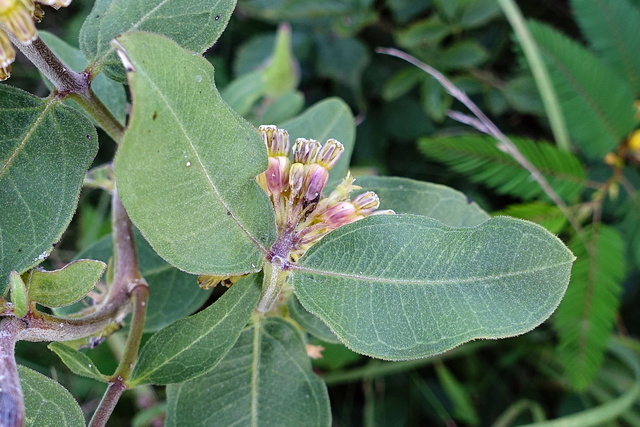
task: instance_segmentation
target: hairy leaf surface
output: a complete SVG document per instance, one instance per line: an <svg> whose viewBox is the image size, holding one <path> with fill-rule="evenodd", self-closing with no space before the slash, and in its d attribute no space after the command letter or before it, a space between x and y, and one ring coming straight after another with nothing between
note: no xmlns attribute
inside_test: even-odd
<svg viewBox="0 0 640 427"><path fill-rule="evenodd" d="M103 382L107 382L106 377L102 375L90 358L85 354L62 343L58 342L54 342L48 345L49 349L58 355L64 364L74 373L78 375L94 379Z"/></svg>
<svg viewBox="0 0 640 427"><path fill-rule="evenodd" d="M94 127L81 113L52 99L40 99L22 91L3 84L0 88L0 177L0 204L2 211L0 218L0 292L5 288L10 270L14 270L20 273L42 262L52 250L66 228L75 210L84 175L97 150L97 135Z"/></svg>
<svg viewBox="0 0 640 427"><path fill-rule="evenodd" d="M301 334L290 323L278 318L267 318L258 321L243 332L236 344L221 363L209 373L186 382L170 385L167 389L167 426L198 425L234 425L287 427L292 426L331 426L331 415L326 385L312 371Z"/></svg>
<svg viewBox="0 0 640 427"><path fill-rule="evenodd" d="M348 347L360 353L380 358L396 360L425 357L440 353L467 341L478 338L500 338L521 334L532 329L546 319L558 305L568 283L573 256L561 241L536 224L506 217L493 218L475 227L453 228L429 218L415 215L382 215L367 218L334 231L310 249L291 273L290 280L295 293L304 307L321 318Z"/></svg>
<svg viewBox="0 0 640 427"><path fill-rule="evenodd" d="M261 275L252 275L234 284L220 299L204 310L187 318L177 321L153 335L142 349L129 381L130 386L144 384L165 384L182 382L209 371L227 354L248 322L260 296Z"/></svg>
<svg viewBox="0 0 640 427"><path fill-rule="evenodd" d="M25 411L25 425L31 427L50 426L67 427L76 427L84 425L84 418L81 410L74 398L62 385L48 377L23 366L18 366L20 381L24 397Z"/></svg>
<svg viewBox="0 0 640 427"><path fill-rule="evenodd" d="M148 0L142 1L120 0L97 0L80 33L80 47L89 61L93 63L109 77L120 82L126 82L125 72L110 43L112 39L128 31L143 31L162 34L172 39L187 49L201 53L214 44L226 27L236 4L236 0L201 0L196 2L189 0Z"/></svg>
<svg viewBox="0 0 640 427"><path fill-rule="evenodd" d="M266 169L266 149L256 129L230 109L222 100L214 85L212 67L208 61L185 50L163 36L144 33L131 33L118 38L134 70L128 73L133 99L132 115L115 161L115 172L121 197L130 217L154 249L172 265L193 274L238 275L259 271L263 254L275 238L275 226L273 210L264 192L255 181L255 176Z"/></svg>
<svg viewBox="0 0 640 427"><path fill-rule="evenodd" d="M52 271L47 271L33 270L28 273L27 280L29 299L42 305L48 307L60 307L68 305L80 300L83 297L94 287L101 277L106 268L106 264L100 261L85 259L72 262L60 269Z"/></svg>
<svg viewBox="0 0 640 427"><path fill-rule="evenodd" d="M364 191L374 191L380 198L380 209L392 209L398 214L408 213L430 217L450 226L459 227L475 226L487 220L491 217L464 194L446 186L403 178L393 177L370 177L357 177L355 184L362 187Z"/></svg>

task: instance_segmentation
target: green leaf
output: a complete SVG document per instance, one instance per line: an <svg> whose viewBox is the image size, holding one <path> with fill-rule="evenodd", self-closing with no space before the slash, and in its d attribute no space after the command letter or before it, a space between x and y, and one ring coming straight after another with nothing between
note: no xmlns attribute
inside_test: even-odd
<svg viewBox="0 0 640 427"><path fill-rule="evenodd" d="M24 398L25 410L25 423L26 427L55 426L63 427L67 426L76 427L85 425L82 412L75 399L63 386L51 379L37 372L23 366L17 366Z"/></svg>
<svg viewBox="0 0 640 427"><path fill-rule="evenodd" d="M9 277L10 287L10 295L13 306L13 314L17 317L22 318L28 313L29 301L27 295L27 290L24 281L16 271L11 272Z"/></svg>
<svg viewBox="0 0 640 427"><path fill-rule="evenodd" d="M97 150L97 135L95 129L83 115L75 110L61 104L55 99L40 99L20 90L4 85L0 85L0 180L0 204L2 211L0 218L0 292L4 290L8 279L9 272L14 270L21 273L38 264L47 257L66 228L75 210L84 175Z"/></svg>
<svg viewBox="0 0 640 427"><path fill-rule="evenodd" d="M453 44L440 52L438 58L438 62L440 67L445 70L470 68L477 67L487 60L489 56L487 51L479 42L472 40L463 40Z"/></svg>
<svg viewBox="0 0 640 427"><path fill-rule="evenodd" d="M619 78L617 74L584 48L560 33L545 25L535 22L530 22L529 27L538 44L549 69L553 83L557 91L570 135L588 158L599 159L615 148L635 125L634 97L628 84Z"/></svg>
<svg viewBox="0 0 640 427"><path fill-rule="evenodd" d="M330 172L330 177L325 191L333 189L347 174L355 141L355 124L353 115L348 105L339 98L328 98L317 103L295 118L278 126L288 131L292 142L299 138L315 139L322 143L331 138L338 140L343 144L345 149L340 159Z"/></svg>
<svg viewBox="0 0 640 427"><path fill-rule="evenodd" d="M573 256L561 241L536 224L508 217L492 218L475 227L453 228L426 217L414 215L381 215L367 218L340 228L324 238L305 254L289 277L295 293L305 308L322 319L349 348L363 354L385 359L400 360L432 356L471 340L479 338L502 338L521 334L534 328L547 318L558 305L568 283Z"/></svg>
<svg viewBox="0 0 640 427"><path fill-rule="evenodd" d="M99 74L91 81L91 88L114 116L121 124L125 124L127 99L125 90L123 85L108 78L104 74ZM83 71L86 67L88 63L82 51L73 47L53 34L45 31L40 31L39 36L64 63L72 69L78 72ZM82 112L85 111L73 101L69 99L69 103ZM49 88L52 89L53 85L49 83Z"/></svg>
<svg viewBox="0 0 640 427"><path fill-rule="evenodd" d="M287 307L292 318L294 320L310 334L324 341L332 343L338 343L340 342L333 332L329 329L325 323L316 316L308 312L300 303L295 295L292 295L287 302Z"/></svg>
<svg viewBox="0 0 640 427"><path fill-rule="evenodd" d="M528 203L511 205L500 211L494 213L494 215L502 215L511 216L531 221L541 225L554 234L559 234L567 224L567 219L559 208L555 205L538 201L534 201Z"/></svg>
<svg viewBox="0 0 640 427"><path fill-rule="evenodd" d="M313 373L300 332L287 322L278 318L265 318L260 320L244 331L234 347L217 367L207 374L179 384L171 384L167 389L167 426L190 425L238 425L291 427L306 426L331 426L331 415L326 387L323 381Z"/></svg>
<svg viewBox="0 0 640 427"><path fill-rule="evenodd" d="M542 116L544 113L544 108L539 94L536 87L535 82L530 76L518 76L508 81L503 88L503 94L507 102L515 109L520 112L528 113Z"/></svg>
<svg viewBox="0 0 640 427"><path fill-rule="evenodd" d="M247 74L239 78L232 81L229 85L225 87L221 95L225 102L236 112L241 115L246 115L250 112L251 108L259 99L265 95L266 91L266 85L263 73L259 71L255 71Z"/></svg>
<svg viewBox="0 0 640 427"><path fill-rule="evenodd" d="M332 79L351 88L357 92L360 90L362 74L371 61L369 50L364 44L355 38L338 38L333 35L325 35L317 43L318 50L317 57L317 71L319 75Z"/></svg>
<svg viewBox="0 0 640 427"><path fill-rule="evenodd" d="M424 73L420 70L414 67L402 69L384 84L382 95L386 101L392 101L397 99L404 95L424 80Z"/></svg>
<svg viewBox="0 0 640 427"><path fill-rule="evenodd" d="M436 80L429 77L424 80L421 86L421 101L423 109L429 116L432 120L442 122L446 117L446 112L450 109L452 102L452 98Z"/></svg>
<svg viewBox="0 0 640 427"><path fill-rule="evenodd" d="M462 193L451 188L442 185L417 181L405 178L368 176L357 178L355 184L362 187L363 191L373 191L380 197L380 209L392 209L398 214L413 214L426 216L437 220L445 224L456 227L468 227L478 225L491 217L475 203Z"/></svg>
<svg viewBox="0 0 640 427"><path fill-rule="evenodd" d="M565 297L554 317L554 325L559 335L558 354L564 365L572 385L579 390L583 390L590 384L603 360L612 328L614 327L622 290L621 284L625 276L624 245L620 234L612 228L601 224L596 229L592 226L585 229L586 244L576 237L570 241L569 246L578 258L573 268L571 280Z"/></svg>
<svg viewBox="0 0 640 427"><path fill-rule="evenodd" d="M171 266L158 256L138 231L134 229L134 238L140 272L149 285L150 295L148 300L144 332L154 332L177 320L189 315L203 305L211 294L211 290L204 290L196 286L196 277L183 272ZM108 262L113 256L113 238L109 234L78 255L78 258L90 258ZM63 315L72 314L85 306L71 310L55 310L56 314Z"/></svg>
<svg viewBox="0 0 640 427"><path fill-rule="evenodd" d="M305 102L304 95L298 91L292 91L288 93L272 100L268 100L263 105L267 108L261 109L260 114L256 114L260 123L279 123L292 118L301 112L304 107Z"/></svg>
<svg viewBox="0 0 640 427"><path fill-rule="evenodd" d="M110 43L112 39L129 31L142 31L162 34L172 39L184 48L201 53L214 44L226 27L236 4L236 0L204 0L196 2L188 0L147 0L140 2L125 0L96 0L94 7L82 27L79 40L80 46L86 57L110 78L122 82L126 81L125 72Z"/></svg>
<svg viewBox="0 0 640 427"><path fill-rule="evenodd" d="M62 361L74 374L94 379L103 382L108 382L105 376L101 374L90 358L85 354L59 342L53 342L48 345L49 349L58 355Z"/></svg>
<svg viewBox="0 0 640 427"><path fill-rule="evenodd" d="M267 153L256 129L230 109L219 96L213 81L213 68L208 61L185 50L163 36L143 33L131 33L118 38L133 69L129 74L133 105L130 122L115 160L115 171L120 195L132 220L159 255L173 265L190 273L229 276L259 271L262 261L262 255L275 239L275 225L273 208L254 178L267 168Z"/></svg>
<svg viewBox="0 0 640 427"><path fill-rule="evenodd" d="M442 363L438 363L435 367L436 373L445 393L453 405L453 416L457 419L469 425L474 426L478 425L480 422L472 401L469 392Z"/></svg>
<svg viewBox="0 0 640 427"><path fill-rule="evenodd" d="M408 50L423 49L434 49L446 36L450 34L451 28L436 15L431 15L433 16L425 20L416 22L404 30L400 30L396 32L397 41L399 46Z"/></svg>
<svg viewBox="0 0 640 427"><path fill-rule="evenodd" d="M204 310L192 316L177 321L153 335L141 350L138 361L133 370L128 385L132 387L143 384L165 384L181 382L205 373L214 368L232 347L247 323L258 301L260 292L261 275L252 275L234 284L219 300Z"/></svg>
<svg viewBox="0 0 640 427"><path fill-rule="evenodd" d="M459 135L450 137L424 138L419 140L419 148L428 157L447 164L455 171L469 176L472 181L482 183L502 194L508 194L527 200L546 196L537 182L532 179L530 173L523 168L509 155L499 149L495 140L491 137L479 135ZM586 175L580 160L575 155L560 150L552 145L521 138L510 138L520 151L545 177L553 189L565 200L574 200L583 189Z"/></svg>
<svg viewBox="0 0 640 427"><path fill-rule="evenodd" d="M500 15L500 7L495 0L467 0L462 2L463 6L461 11L461 15L459 19L459 25L466 30L472 29L486 24L493 19Z"/></svg>
<svg viewBox="0 0 640 427"><path fill-rule="evenodd" d="M66 306L78 301L88 293L100 279L106 268L106 264L100 261L85 259L75 261L57 270L51 271L33 270L29 273L28 282L29 299L42 305L48 307L59 307Z"/></svg>
<svg viewBox="0 0 640 427"><path fill-rule="evenodd" d="M603 2L595 0L572 0L572 6L576 19L583 33L602 61L609 66L628 82L637 97L640 93L640 78L638 74L640 67L640 57L637 53L637 46L640 46L640 33L637 29L640 18L640 11L626 0L619 0L612 2Z"/></svg>

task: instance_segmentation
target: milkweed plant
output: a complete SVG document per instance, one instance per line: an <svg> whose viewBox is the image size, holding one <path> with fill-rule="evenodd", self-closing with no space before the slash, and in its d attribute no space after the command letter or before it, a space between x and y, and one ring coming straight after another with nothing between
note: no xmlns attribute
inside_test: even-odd
<svg viewBox="0 0 640 427"><path fill-rule="evenodd" d="M310 345L309 336L340 343L357 353L391 361L428 358L472 340L511 337L532 330L552 314L566 291L574 256L557 237L535 223L505 216L491 217L461 193L441 185L390 177L355 177L348 169L356 127L348 106L337 98L326 99L282 123L251 124L229 106L216 87L213 65L201 55L220 37L235 7L235 1L159 1L97 0L80 31L78 50L35 28L47 9L67 6L71 0L0 0L0 78L9 79L16 49L34 64L52 90L48 97L40 98L4 83L0 88L0 281L4 294L0 301L0 425L85 425L83 413L73 397L56 381L17 363L13 352L18 341L45 342L72 372L107 384L106 391L89 424L104 426L124 390L166 384L166 425L174 425L292 425L331 425L331 415L326 384L314 373L308 356L319 350ZM47 259L72 219L82 187L97 188L111 196L112 236L65 265L55 265ZM124 326L127 338L115 372L101 372L84 349L96 347ZM265 77L275 91L291 65L274 58ZM95 166L99 135L118 147L113 161ZM222 295L208 303L213 287ZM141 346L143 332L154 334Z"/></svg>

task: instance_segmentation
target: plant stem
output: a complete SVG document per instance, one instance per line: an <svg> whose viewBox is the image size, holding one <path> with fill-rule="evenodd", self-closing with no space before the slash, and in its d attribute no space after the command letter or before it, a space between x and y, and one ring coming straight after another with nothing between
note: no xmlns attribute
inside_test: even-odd
<svg viewBox="0 0 640 427"><path fill-rule="evenodd" d="M56 96L63 98L70 97L80 104L85 110L112 139L118 143L122 140L124 128L93 92L90 87L92 76L87 72L78 73L74 71L60 60L39 37L30 44L24 44L17 40L10 31L5 31L13 43L52 83L56 89Z"/></svg>
<svg viewBox="0 0 640 427"><path fill-rule="evenodd" d="M148 286L139 271L133 233L133 226L119 197L116 189L113 194L112 207L113 234L115 253L115 272L112 288L124 290L130 295L133 302L133 314L128 337L124 352L119 364L110 381L109 386L94 415L89 425L93 427L105 426L123 391L127 388L126 381L128 379L135 362L143 333L147 302L149 295Z"/></svg>
<svg viewBox="0 0 640 427"><path fill-rule="evenodd" d="M15 356L15 344L21 331L26 327L25 323L21 320L14 317L7 317L0 321L0 424L8 426L20 426L24 425L25 417L25 411L22 391L18 374Z"/></svg>
<svg viewBox="0 0 640 427"><path fill-rule="evenodd" d="M88 426L91 427L100 427L105 426L122 393L126 390L126 386L122 378L116 377L114 381L109 383L109 385L105 393Z"/></svg>
<svg viewBox="0 0 640 427"><path fill-rule="evenodd" d="M377 48L377 52L400 58L414 65L427 73L437 80L448 93L468 108L475 118L458 112L449 112L448 116L458 121L474 127L481 132L490 135L499 141L498 148L509 155L521 166L530 173L532 177L540 186L545 193L559 208L575 230L577 235L583 240L584 232L578 221L566 204L549 183L542 173L523 155L517 147L483 112L467 95L450 81L440 72L410 55L394 48Z"/></svg>
<svg viewBox="0 0 640 427"><path fill-rule="evenodd" d="M571 152L571 143L559 102L558 97L545 64L536 43L529 30L519 9L513 0L497 0L513 29L517 39L520 44L529 65L542 100L547 117L556 142L561 150L567 151Z"/></svg>

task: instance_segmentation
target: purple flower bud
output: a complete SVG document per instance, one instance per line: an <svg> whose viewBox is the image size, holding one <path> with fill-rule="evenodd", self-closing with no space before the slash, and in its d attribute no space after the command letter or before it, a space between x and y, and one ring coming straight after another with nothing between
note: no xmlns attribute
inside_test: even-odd
<svg viewBox="0 0 640 427"><path fill-rule="evenodd" d="M280 129L273 125L261 125L258 129L263 141L267 148L270 156L288 156L289 152L290 144L288 132L284 129Z"/></svg>
<svg viewBox="0 0 640 427"><path fill-rule="evenodd" d="M295 163L310 164L315 163L318 154L322 147L318 141L311 139L298 138L295 143L293 147L293 158Z"/></svg>
<svg viewBox="0 0 640 427"><path fill-rule="evenodd" d="M338 141L334 139L329 139L322 148L318 155L317 162L328 169L331 169L337 162L340 158L344 150L344 146Z"/></svg>
<svg viewBox="0 0 640 427"><path fill-rule="evenodd" d="M289 184L291 193L291 197L294 198L299 195L301 190L304 183L305 171L304 165L300 163L293 163L290 168L289 173Z"/></svg>
<svg viewBox="0 0 640 427"><path fill-rule="evenodd" d="M355 220L363 218L358 214L354 205L348 201L337 203L337 204L327 209L322 216L323 221L327 226L328 228L335 229L355 221Z"/></svg>
<svg viewBox="0 0 640 427"><path fill-rule="evenodd" d="M319 198L328 180L329 174L326 168L317 164L308 165L305 178L305 187L306 189L304 197L305 201L312 201Z"/></svg>
<svg viewBox="0 0 640 427"><path fill-rule="evenodd" d="M289 170L290 162L287 157L277 156L279 157L269 157L269 165L267 170L265 173L267 187L272 194L277 195L287 190L289 183Z"/></svg>

